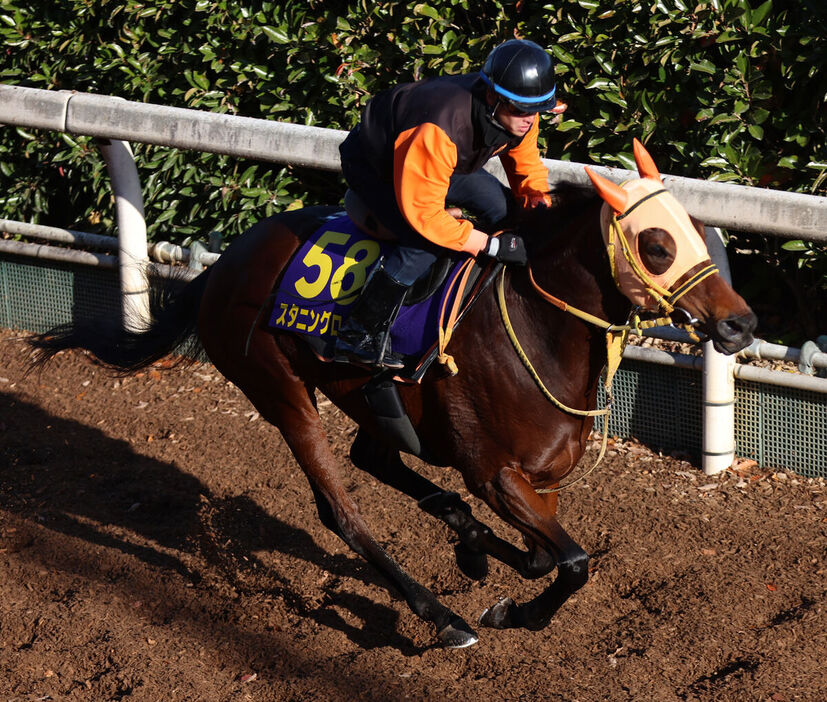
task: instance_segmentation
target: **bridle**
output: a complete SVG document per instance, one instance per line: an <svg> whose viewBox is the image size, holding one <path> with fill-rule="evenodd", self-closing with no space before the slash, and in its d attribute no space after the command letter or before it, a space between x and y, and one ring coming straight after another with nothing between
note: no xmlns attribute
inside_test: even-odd
<svg viewBox="0 0 827 702"><path fill-rule="evenodd" d="M635 306L624 324L614 324L571 305L543 289L537 282L529 264L528 274L531 285L541 298L563 311L604 330L607 348L607 367L604 385L607 400L604 409L582 410L567 406L548 390L522 348L509 319L504 291L505 267L497 277L497 294L499 310L507 333L516 353L544 396L559 409L571 415L583 417L605 417L600 452L593 466L582 475L566 484L551 488L534 489L539 493L557 492L583 480L594 471L605 455L608 439L608 426L612 404L611 386L630 333L642 334L642 330L659 326L674 326L686 329L696 342L700 340L693 330L697 320L675 303L703 281L719 271L709 258L681 274L670 287L664 286L655 281L636 256L620 222L645 201L667 192L662 188L641 197L619 214L613 211L608 221L608 231L604 232L613 280L619 291L624 293L615 258L617 246L641 284L664 315L653 319L641 319L643 307ZM681 321L674 320L676 313L686 317Z"/></svg>
<svg viewBox="0 0 827 702"><path fill-rule="evenodd" d="M661 285L656 282L634 254L628 239L620 223L624 219L643 203L668 192L664 187L642 197L620 214L613 213L608 224L607 248L613 280L620 291L623 292L617 269L615 250L619 242L623 256L649 294L657 304L659 308L669 316L676 310L676 302L704 280L720 270L709 258L702 262L700 268L684 281L680 282L683 276L679 277L675 284L681 283L673 290ZM689 316L687 312L683 310L684 315Z"/></svg>

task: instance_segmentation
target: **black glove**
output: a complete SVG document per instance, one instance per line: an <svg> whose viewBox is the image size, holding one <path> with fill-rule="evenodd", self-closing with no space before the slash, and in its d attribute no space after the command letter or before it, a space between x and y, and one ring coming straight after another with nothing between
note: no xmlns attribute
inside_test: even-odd
<svg viewBox="0 0 827 702"><path fill-rule="evenodd" d="M508 264L526 265L527 261L527 253L523 239L519 235L508 233L504 233L496 237L489 237L487 245L483 250L483 253L494 258L498 261Z"/></svg>

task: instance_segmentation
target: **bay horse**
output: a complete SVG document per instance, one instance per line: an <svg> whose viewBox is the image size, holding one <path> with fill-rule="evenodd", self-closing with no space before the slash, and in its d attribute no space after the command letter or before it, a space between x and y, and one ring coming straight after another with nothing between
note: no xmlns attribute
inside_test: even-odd
<svg viewBox="0 0 827 702"><path fill-rule="evenodd" d="M309 208L268 217L234 240L213 267L160 301L145 332L124 331L116 320L69 324L33 338L41 363L65 348L87 348L101 363L128 374L167 356L194 333L215 367L247 396L261 416L279 429L309 481L321 521L385 576L417 615L433 625L441 646L465 647L479 640L472 627L402 569L376 541L345 485L316 407L315 390L319 390L360 426L349 455L355 465L416 500L423 510L442 520L457 533L456 558L462 572L475 579L486 576L488 555L502 561L525 578L541 578L557 568L557 577L533 600L519 604L507 597L483 612L480 627L543 629L566 600L587 582L589 557L557 521L557 488L583 455L594 417L570 412L548 401L513 348L502 319L495 290L488 288L457 327L449 346L460 372L452 376L435 367L418 384L400 384L399 394L429 463L459 470L469 491L524 536L525 551L496 536L456 493L448 492L404 465L399 450L387 444L361 389L372 379L369 369L319 360L295 334L270 329L262 313L285 267L307 233L318 225L331 208ZM680 307L722 352L734 353L751 343L756 320L746 303L719 275L706 257L701 228L665 189L650 157L636 140L635 153L641 178L620 186L589 172L600 196L571 197L569 204L535 212L520 226L530 250L530 266L505 268L499 289L514 334L537 375L560 404L583 411L595 407L600 378L607 361L606 331L585 316L623 326L640 295L672 309L680 290Z"/></svg>

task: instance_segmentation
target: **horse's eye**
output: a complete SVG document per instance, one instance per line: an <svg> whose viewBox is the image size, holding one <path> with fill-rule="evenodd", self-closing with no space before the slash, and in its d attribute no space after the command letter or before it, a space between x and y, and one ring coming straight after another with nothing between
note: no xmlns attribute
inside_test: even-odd
<svg viewBox="0 0 827 702"><path fill-rule="evenodd" d="M654 227L643 230L639 235L638 244L642 264L652 273L658 275L665 273L673 263L677 252L677 246L672 236L664 229Z"/></svg>

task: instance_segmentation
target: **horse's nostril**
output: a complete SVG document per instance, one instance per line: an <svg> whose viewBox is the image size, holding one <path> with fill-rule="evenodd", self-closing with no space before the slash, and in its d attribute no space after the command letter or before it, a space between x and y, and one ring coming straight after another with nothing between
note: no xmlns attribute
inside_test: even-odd
<svg viewBox="0 0 827 702"><path fill-rule="evenodd" d="M753 313L747 313L749 314L728 318L717 323L717 330L721 337L728 340L735 340L751 334L755 328L757 320Z"/></svg>
<svg viewBox="0 0 827 702"><path fill-rule="evenodd" d="M723 327L721 334L727 338L732 338L743 333L743 326L740 322L740 320L734 319L724 320L721 326Z"/></svg>

